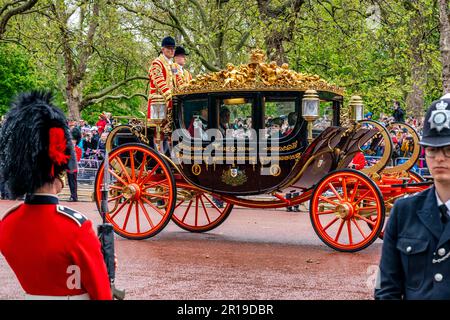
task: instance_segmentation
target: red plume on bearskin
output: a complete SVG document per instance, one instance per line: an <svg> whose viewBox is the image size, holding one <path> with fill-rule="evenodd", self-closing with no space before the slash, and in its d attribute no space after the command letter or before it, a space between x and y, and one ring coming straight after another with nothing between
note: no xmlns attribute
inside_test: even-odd
<svg viewBox="0 0 450 320"><path fill-rule="evenodd" d="M52 161L56 164L60 166L67 163L70 157L70 156L66 154L66 146L67 142L65 138L65 131L61 128L51 128L49 131L49 156ZM51 171L51 176L54 176L54 166L52 166Z"/></svg>

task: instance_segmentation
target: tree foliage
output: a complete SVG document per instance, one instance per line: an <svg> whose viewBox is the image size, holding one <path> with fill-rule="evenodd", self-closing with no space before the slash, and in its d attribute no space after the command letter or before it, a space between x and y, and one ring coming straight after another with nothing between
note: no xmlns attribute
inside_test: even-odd
<svg viewBox="0 0 450 320"><path fill-rule="evenodd" d="M138 0L134 1L112 0L17 1L0 0L0 19L15 4L34 3L28 9L8 18L1 39L1 88L1 112L5 112L7 102L15 92L38 86L45 86L57 92L61 105L73 117L81 116L92 121L96 120L99 112L108 110L116 114L140 115L145 109L148 86L147 73L150 61L158 54L161 39L169 34L189 50L188 67L193 74L221 69L229 62L236 64L246 62L250 49L257 47L267 50L269 59L287 63L295 70L319 75L323 78L346 88L346 97L356 94L363 96L367 109L377 114L391 112L392 100L399 100L410 114L419 116L424 107L442 94L443 67L440 52L440 13L449 0L270 0L241 1L237 0Z"/></svg>

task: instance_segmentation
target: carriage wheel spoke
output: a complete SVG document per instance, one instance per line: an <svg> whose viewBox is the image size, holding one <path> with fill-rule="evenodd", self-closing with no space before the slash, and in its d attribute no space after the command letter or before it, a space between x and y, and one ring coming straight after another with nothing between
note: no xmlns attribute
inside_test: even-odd
<svg viewBox="0 0 450 320"><path fill-rule="evenodd" d="M351 221L349 220L347 220L347 228L349 240L349 244L351 245L353 244L353 240L351 226Z"/></svg>
<svg viewBox="0 0 450 320"><path fill-rule="evenodd" d="M335 210L323 210L325 211L321 211L316 214L319 215L332 214L336 212Z"/></svg>
<svg viewBox="0 0 450 320"><path fill-rule="evenodd" d="M154 225L144 205L140 199L138 202L142 209L146 218L150 225L153 230L154 226Z"/></svg>
<svg viewBox="0 0 450 320"><path fill-rule="evenodd" d="M375 226L376 222L376 218L375 220L370 220L358 214L355 214L355 218L356 217L362 220L363 220L369 224L373 226Z"/></svg>
<svg viewBox="0 0 450 320"><path fill-rule="evenodd" d="M122 229L125 230L126 230L126 229L128 222L131 210L133 206L134 202L131 202L129 205L126 216Z"/></svg>
<svg viewBox="0 0 450 320"><path fill-rule="evenodd" d="M160 194L156 194L144 192L142 194L146 196L153 197L155 197L165 199L169 199L169 196L167 196Z"/></svg>
<svg viewBox="0 0 450 320"><path fill-rule="evenodd" d="M135 202L135 206L136 220L137 233L140 233L140 226L139 217L138 202Z"/></svg>
<svg viewBox="0 0 450 320"><path fill-rule="evenodd" d="M339 239L345 222L345 220L342 220L340 225L336 236L334 240L336 242L338 242Z"/></svg>
<svg viewBox="0 0 450 320"><path fill-rule="evenodd" d="M134 151L130 150L130 159L131 175L131 181L134 182L135 182L136 179L135 174L135 165L133 152ZM136 207L137 209L137 204Z"/></svg>
<svg viewBox="0 0 450 320"><path fill-rule="evenodd" d="M319 199L331 204L335 206L336 208L339 204L335 202L330 200L326 197L322 196L319 196Z"/></svg>
<svg viewBox="0 0 450 320"><path fill-rule="evenodd" d="M195 226L198 226L198 196L196 197L195 206Z"/></svg>
<svg viewBox="0 0 450 320"><path fill-rule="evenodd" d="M138 182L140 179L141 176L142 178L143 171L146 166L146 164L147 154L145 153L143 157L143 159L140 165L139 171L137 179Z"/></svg>
<svg viewBox="0 0 450 320"><path fill-rule="evenodd" d="M111 217L110 215L110 219L113 220L118 213L122 210L124 206L128 203L129 199L125 199L127 200L122 203L122 204L116 211Z"/></svg>
<svg viewBox="0 0 450 320"><path fill-rule="evenodd" d="M352 191L350 202L353 203L354 200L356 195L358 186L359 186L360 182L361 181L357 180L354 187Z"/></svg>
<svg viewBox="0 0 450 320"><path fill-rule="evenodd" d="M158 163L140 182L141 184L145 184L148 180L155 172L160 166L160 164Z"/></svg>
<svg viewBox="0 0 450 320"><path fill-rule="evenodd" d="M144 189L143 187L142 190L146 190L157 185L160 185L161 183L161 181L156 181L154 182L153 182L149 184L145 185ZM164 181L163 179L162 181Z"/></svg>
<svg viewBox="0 0 450 320"><path fill-rule="evenodd" d="M359 211L364 210L373 210L379 208L376 206L369 206L365 207L361 207L360 206Z"/></svg>
<svg viewBox="0 0 450 320"><path fill-rule="evenodd" d="M107 170L119 181L124 185L128 185L129 184L118 175L117 174L114 170L110 169Z"/></svg>
<svg viewBox="0 0 450 320"><path fill-rule="evenodd" d="M353 202L353 206L354 206L358 205L361 201L366 199L366 195L367 195L372 191L370 190L366 191L354 204Z"/></svg>
<svg viewBox="0 0 450 320"><path fill-rule="evenodd" d="M108 199L108 202L111 202L121 198L122 196L123 198L123 194L121 194L119 195Z"/></svg>
<svg viewBox="0 0 450 320"><path fill-rule="evenodd" d="M347 189L347 184L345 176L342 181L343 194L343 198L346 202L348 200Z"/></svg>
<svg viewBox="0 0 450 320"><path fill-rule="evenodd" d="M206 195L205 197L207 200L212 206L214 208L221 214L222 214L226 207L225 205L225 208L222 210L219 209L221 208L218 208L216 204L211 201Z"/></svg>
<svg viewBox="0 0 450 320"><path fill-rule="evenodd" d="M181 204L185 202L185 200L181 200L175 207L176 210Z"/></svg>
<svg viewBox="0 0 450 320"><path fill-rule="evenodd" d="M339 219L338 217L335 217L332 221L327 224L323 229L325 231Z"/></svg>
<svg viewBox="0 0 450 320"><path fill-rule="evenodd" d="M209 217L208 213L202 198L202 195L200 195L200 200L204 211L209 225L211 222L211 221Z"/></svg>
<svg viewBox="0 0 450 320"><path fill-rule="evenodd" d="M131 180L131 179L125 166L120 158L121 157L117 157L113 160L117 160L115 161L118 162L120 167L121 167L122 171L130 184Z"/></svg>
<svg viewBox="0 0 450 320"><path fill-rule="evenodd" d="M361 228L357 222L355 218L353 218L351 219L357 228L364 239L368 238L367 237L364 233Z"/></svg>
<svg viewBox="0 0 450 320"><path fill-rule="evenodd" d="M112 185L108 187L111 189L119 190L123 190L123 187Z"/></svg>
<svg viewBox="0 0 450 320"><path fill-rule="evenodd" d="M186 210L181 221L184 223L185 220L192 204L193 203L193 199L192 201L191 199Z"/></svg>
<svg viewBox="0 0 450 320"><path fill-rule="evenodd" d="M141 199L145 202L156 211L162 216L164 216L164 213L157 207L152 203L148 200L146 198L142 197Z"/></svg>
<svg viewBox="0 0 450 320"><path fill-rule="evenodd" d="M331 182L329 183L328 184L329 188L331 189L334 194L335 194L339 201L343 201L342 197L340 196L334 186L333 186Z"/></svg>

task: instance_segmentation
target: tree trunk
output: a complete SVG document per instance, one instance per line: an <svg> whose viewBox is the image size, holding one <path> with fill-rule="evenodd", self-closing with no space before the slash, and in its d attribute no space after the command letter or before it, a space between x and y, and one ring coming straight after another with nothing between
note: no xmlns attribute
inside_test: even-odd
<svg viewBox="0 0 450 320"><path fill-rule="evenodd" d="M68 85L66 88L66 96L69 114L69 119L73 120L77 120L77 121L81 119L80 110L81 101L81 97L80 95L81 89L77 88L76 86Z"/></svg>
<svg viewBox="0 0 450 320"><path fill-rule="evenodd" d="M450 28L448 8L448 0L439 0L440 16L440 50L442 66L442 72L443 94L450 93Z"/></svg>
<svg viewBox="0 0 450 320"><path fill-rule="evenodd" d="M267 47L267 53L268 61L276 61L278 65L280 65L287 62L287 59L285 55L285 50L283 45L284 35L279 32L275 31L272 31L265 36L265 43Z"/></svg>
<svg viewBox="0 0 450 320"><path fill-rule="evenodd" d="M410 115L419 118L423 116L424 100L424 91L427 81L427 65L421 47L422 40L424 37L423 33L424 25L423 17L421 13L422 8L417 0L413 0L409 2L414 6L412 7L413 13L411 16L409 26L410 30L410 38L409 42L411 71L411 91L407 93L406 102L406 111L409 111Z"/></svg>

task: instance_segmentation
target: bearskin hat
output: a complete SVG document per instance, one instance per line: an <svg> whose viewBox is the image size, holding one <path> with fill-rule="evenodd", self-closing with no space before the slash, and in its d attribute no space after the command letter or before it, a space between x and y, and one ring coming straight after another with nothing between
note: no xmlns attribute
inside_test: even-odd
<svg viewBox="0 0 450 320"><path fill-rule="evenodd" d="M51 93L42 91L35 91L20 94L12 104L11 109L6 115L0 131L0 174L11 196L15 199L27 193L32 193L46 183L51 182L67 169L67 165L73 149L70 133L66 118L63 112L52 104L52 98Z"/></svg>

